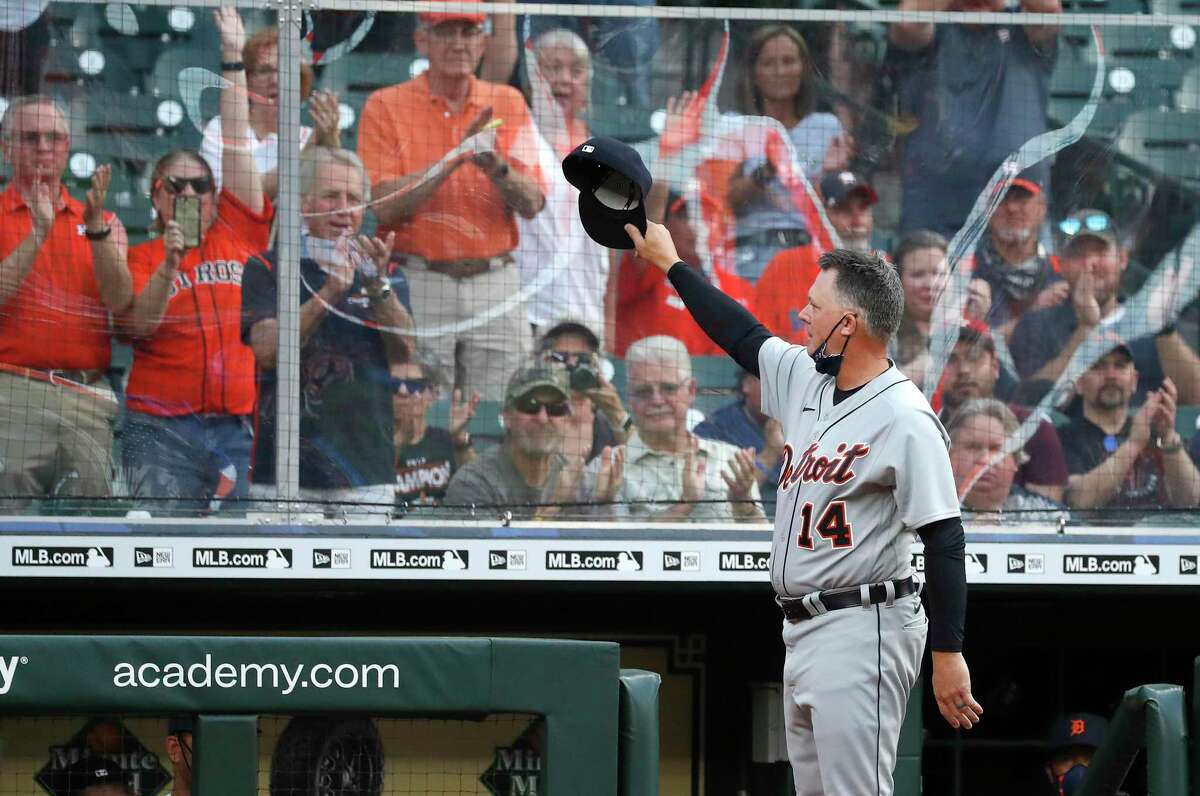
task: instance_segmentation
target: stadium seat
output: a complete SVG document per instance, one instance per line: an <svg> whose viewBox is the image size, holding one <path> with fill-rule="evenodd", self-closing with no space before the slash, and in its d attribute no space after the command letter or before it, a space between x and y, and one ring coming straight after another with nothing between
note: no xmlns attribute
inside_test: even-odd
<svg viewBox="0 0 1200 796"><path fill-rule="evenodd" d="M1178 110L1189 111L1200 111L1200 63L1190 69L1184 76L1177 92L1175 105Z"/></svg>
<svg viewBox="0 0 1200 796"><path fill-rule="evenodd" d="M1151 13L1158 15L1195 15L1200 14L1200 0L1149 0Z"/></svg>
<svg viewBox="0 0 1200 796"><path fill-rule="evenodd" d="M1126 119L1116 143L1119 152L1158 174L1179 181L1200 181L1200 112L1185 111L1141 110Z"/></svg>
<svg viewBox="0 0 1200 796"><path fill-rule="evenodd" d="M1062 125L1070 121L1085 105L1092 89L1095 72L1094 65L1081 62L1065 60L1060 62L1051 79L1048 115L1055 124ZM1137 109L1131 96L1114 92L1111 81L1106 78L1102 95L1104 101L1098 105L1088 132L1091 137L1107 140L1114 138L1126 117Z"/></svg>
<svg viewBox="0 0 1200 796"><path fill-rule="evenodd" d="M1177 407L1176 420L1176 429L1187 445L1191 440L1198 432L1200 421L1200 405L1181 405Z"/></svg>
<svg viewBox="0 0 1200 796"><path fill-rule="evenodd" d="M1064 0L1062 4L1064 13L1104 13L1141 14L1147 12L1147 8L1143 0Z"/></svg>
<svg viewBox="0 0 1200 796"><path fill-rule="evenodd" d="M410 80L414 56L406 54L379 53L374 54L351 52L325 66L321 79L321 88L337 91L341 95L353 93L367 94L379 88Z"/></svg>

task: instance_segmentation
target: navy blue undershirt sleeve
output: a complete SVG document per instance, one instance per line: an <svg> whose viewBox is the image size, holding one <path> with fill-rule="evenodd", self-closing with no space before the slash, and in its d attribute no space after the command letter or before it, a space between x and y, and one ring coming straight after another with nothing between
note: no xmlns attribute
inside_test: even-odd
<svg viewBox="0 0 1200 796"><path fill-rule="evenodd" d="M965 571L965 538L961 517L952 517L927 524L916 530L924 545L926 596L930 617L929 643L933 650L941 652L961 652L963 647L967 594Z"/></svg>
<svg viewBox="0 0 1200 796"><path fill-rule="evenodd" d="M682 262L677 262L668 272L668 277L696 322L715 343L725 351L744 369L755 376L759 376L759 348L773 335L748 310L713 285L697 270Z"/></svg>

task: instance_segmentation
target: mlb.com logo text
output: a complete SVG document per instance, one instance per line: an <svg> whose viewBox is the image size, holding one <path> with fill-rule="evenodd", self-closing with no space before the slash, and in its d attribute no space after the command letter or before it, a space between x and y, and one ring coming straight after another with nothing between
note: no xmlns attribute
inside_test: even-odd
<svg viewBox="0 0 1200 796"><path fill-rule="evenodd" d="M469 551L461 549L394 550L389 549L372 549L370 563L371 569L432 570L461 571L469 568Z"/></svg>
<svg viewBox="0 0 1200 796"><path fill-rule="evenodd" d="M748 551L746 552L721 552L719 556L719 571L767 571L769 568L770 552Z"/></svg>
<svg viewBox="0 0 1200 796"><path fill-rule="evenodd" d="M113 567L114 551L112 547L54 547L32 546L13 546L12 551L12 566L17 567L21 566L40 567L83 567L96 569Z"/></svg>
<svg viewBox="0 0 1200 796"><path fill-rule="evenodd" d="M197 547L193 551L193 567L198 568L282 569L291 569L293 564L293 552L291 548L272 548L266 549Z"/></svg>
<svg viewBox="0 0 1200 796"><path fill-rule="evenodd" d="M1134 555L1093 555L1073 554L1063 556L1063 574L1097 574L1151 576L1159 574L1159 556L1142 554Z"/></svg>
<svg viewBox="0 0 1200 796"><path fill-rule="evenodd" d="M546 556L546 569L554 571L571 570L637 572L644 570L644 554L640 551L547 551Z"/></svg>

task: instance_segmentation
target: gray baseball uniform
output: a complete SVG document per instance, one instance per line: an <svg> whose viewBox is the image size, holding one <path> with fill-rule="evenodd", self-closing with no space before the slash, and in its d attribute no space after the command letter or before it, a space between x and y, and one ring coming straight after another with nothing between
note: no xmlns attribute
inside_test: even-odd
<svg viewBox="0 0 1200 796"><path fill-rule="evenodd" d="M949 461L947 434L920 391L894 366L835 405L835 378L818 374L806 349L772 337L758 350L763 412L781 422L785 438L770 567L772 585L780 598L802 598L820 591L888 582L911 576L910 549L917 528L961 513ZM784 706L790 756L798 795L890 794L898 738L909 693L918 676L928 625L917 593L860 608L827 611L800 623L784 622Z"/></svg>

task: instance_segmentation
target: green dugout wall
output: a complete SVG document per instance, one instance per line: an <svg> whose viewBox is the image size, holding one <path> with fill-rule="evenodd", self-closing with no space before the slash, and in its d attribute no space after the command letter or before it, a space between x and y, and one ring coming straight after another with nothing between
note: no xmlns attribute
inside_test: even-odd
<svg viewBox="0 0 1200 796"><path fill-rule="evenodd" d="M256 719L259 714L335 713L380 716L464 717L513 712L541 714L546 722L543 782L548 793L613 794L618 792L618 728L621 705L619 646L613 643L482 638L276 638L271 637L67 636L0 636L0 712L14 717L57 714L196 715L196 784L198 792L240 796L256 793ZM633 689L635 702L652 696L652 684L640 678ZM642 728L634 733L634 739L657 736L644 730L650 713L633 714ZM626 784L624 793L648 793Z"/></svg>

